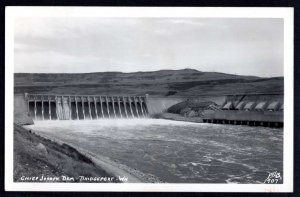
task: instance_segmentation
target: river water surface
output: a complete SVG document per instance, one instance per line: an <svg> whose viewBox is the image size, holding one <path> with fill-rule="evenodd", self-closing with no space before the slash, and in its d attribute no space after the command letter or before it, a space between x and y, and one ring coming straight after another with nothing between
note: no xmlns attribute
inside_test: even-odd
<svg viewBox="0 0 300 197"><path fill-rule="evenodd" d="M25 126L44 136L62 141L70 145L78 146L83 149L101 157L102 156L147 174L155 176L165 182L174 183L263 183L268 176L269 172L277 171L282 174L283 164L283 129L229 125L222 125L203 123L191 123L157 119L104 119L100 120L60 121L36 121L35 125Z"/></svg>

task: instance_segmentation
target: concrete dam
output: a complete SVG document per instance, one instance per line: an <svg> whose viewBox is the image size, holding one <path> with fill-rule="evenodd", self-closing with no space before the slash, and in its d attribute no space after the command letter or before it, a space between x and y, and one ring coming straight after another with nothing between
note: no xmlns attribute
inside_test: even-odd
<svg viewBox="0 0 300 197"><path fill-rule="evenodd" d="M27 105L27 112L30 117L34 120L86 120L106 118L144 118L148 116L147 99L147 95L143 96L130 96L126 97L122 96L84 95L53 95L33 94L29 94L25 93L25 98Z"/></svg>
<svg viewBox="0 0 300 197"><path fill-rule="evenodd" d="M145 95L141 96L119 96L97 95L65 95L31 94L26 93L24 94L15 95L14 103L15 103L14 113L15 121L20 124L34 124L32 120L94 120L106 118L149 118L156 114L165 113L169 107L188 100L191 100L196 103L198 102L211 101L217 104L219 107L213 110L204 110L199 118L203 123L226 124L232 124L254 126L268 126L283 127L283 95L280 94L276 95L240 95L198 96L193 98L179 97L158 97Z"/></svg>

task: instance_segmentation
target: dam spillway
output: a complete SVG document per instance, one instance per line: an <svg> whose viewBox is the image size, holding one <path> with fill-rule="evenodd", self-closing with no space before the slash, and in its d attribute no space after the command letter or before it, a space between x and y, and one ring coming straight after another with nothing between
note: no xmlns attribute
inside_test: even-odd
<svg viewBox="0 0 300 197"><path fill-rule="evenodd" d="M91 120L105 118L144 118L148 116L147 99L147 95L143 96L114 96L92 95L56 95L34 94L29 94L25 93L25 99L27 103L27 112L33 120Z"/></svg>

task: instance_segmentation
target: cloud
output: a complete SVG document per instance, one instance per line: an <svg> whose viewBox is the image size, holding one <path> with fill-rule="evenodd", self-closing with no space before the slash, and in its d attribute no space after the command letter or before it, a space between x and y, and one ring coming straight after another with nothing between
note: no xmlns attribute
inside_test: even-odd
<svg viewBox="0 0 300 197"><path fill-rule="evenodd" d="M279 19L262 19L186 18L17 18L15 22L15 72L84 72L121 71L127 72L166 69L177 69L189 67L203 71L209 71L213 70L222 72L262 76L266 75L276 76L283 75L283 21Z"/></svg>
<svg viewBox="0 0 300 197"><path fill-rule="evenodd" d="M200 20L194 19L185 19L179 18L177 19L169 19L165 21L164 22L176 24L181 25L187 25L202 26L206 25L206 23L202 22L198 21Z"/></svg>

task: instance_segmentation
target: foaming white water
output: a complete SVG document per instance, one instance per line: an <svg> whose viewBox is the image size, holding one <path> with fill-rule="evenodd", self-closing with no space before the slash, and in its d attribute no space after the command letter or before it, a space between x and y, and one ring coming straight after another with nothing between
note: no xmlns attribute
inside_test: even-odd
<svg viewBox="0 0 300 197"><path fill-rule="evenodd" d="M203 123L197 123L178 121L169 120L161 119L139 118L136 118L134 119L109 119L87 120L50 120L42 121L38 120L34 121L35 127L37 126L41 126L45 127L50 126L60 127L79 126L85 126L92 127L90 126L109 127L116 127L137 126L141 126L162 125L162 126L171 125L185 126L192 125L194 126L199 125L203 125Z"/></svg>
<svg viewBox="0 0 300 197"><path fill-rule="evenodd" d="M78 147L100 157L137 169L143 173L152 174L167 182L194 182L209 183L213 182L218 183L224 182L251 183L263 182L266 178L264 174L259 172L272 171L276 170L282 172L282 132L268 128L261 128L233 125L220 125L205 123L194 123L160 119L135 118L137 119L109 119L85 120L35 121L35 125L30 125L26 127L47 138L58 140L75 147Z"/></svg>

